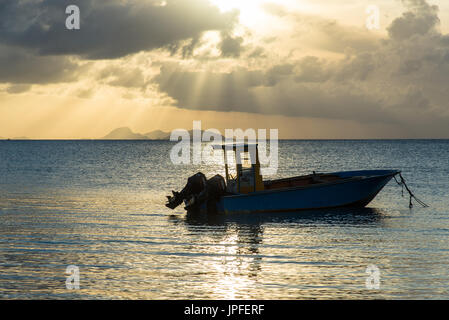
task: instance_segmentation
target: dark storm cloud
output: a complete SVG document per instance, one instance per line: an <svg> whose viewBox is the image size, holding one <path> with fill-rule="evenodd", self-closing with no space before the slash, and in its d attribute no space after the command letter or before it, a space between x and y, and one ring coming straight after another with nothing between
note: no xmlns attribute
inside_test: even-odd
<svg viewBox="0 0 449 320"><path fill-rule="evenodd" d="M217 7L213 6L206 0L168 0L164 1L116 0L45 0L41 1L27 0L22 1L12 0L1 0L0 5L0 43L37 50L41 55L78 55L91 59L104 59L117 58L144 50L150 50L170 45L182 40L198 38L201 33L208 30L230 30L236 21L238 12L221 13ZM65 21L68 16L65 12L66 6L76 4L80 8L81 16L81 30L66 30Z"/></svg>
<svg viewBox="0 0 449 320"><path fill-rule="evenodd" d="M62 82L67 82L75 80L79 73L82 69L77 63L66 57L58 56L41 56L35 55L28 50L15 47L0 45L0 82L23 84L44 84Z"/></svg>

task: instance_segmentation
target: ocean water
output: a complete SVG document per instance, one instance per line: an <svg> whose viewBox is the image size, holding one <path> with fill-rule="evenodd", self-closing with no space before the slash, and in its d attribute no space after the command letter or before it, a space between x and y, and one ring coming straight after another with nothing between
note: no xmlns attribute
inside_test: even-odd
<svg viewBox="0 0 449 320"><path fill-rule="evenodd" d="M227 217L193 218L186 215L181 207L173 211L164 206L166 194L181 189L189 176L201 170L208 176L224 171L218 163L200 165L172 165L169 156L173 143L149 141L0 141L0 298L5 299L449 299L449 140L400 140L346 141L279 141L279 168L276 177L285 177L308 173L363 169L400 169L409 186L429 207L423 209L417 204L409 210L407 193L401 196L401 188L392 180L367 208L281 214L236 215ZM79 268L79 289L69 290L66 286L66 267L73 264ZM379 289L369 289L366 284L370 276L366 271L371 264L379 269Z"/></svg>

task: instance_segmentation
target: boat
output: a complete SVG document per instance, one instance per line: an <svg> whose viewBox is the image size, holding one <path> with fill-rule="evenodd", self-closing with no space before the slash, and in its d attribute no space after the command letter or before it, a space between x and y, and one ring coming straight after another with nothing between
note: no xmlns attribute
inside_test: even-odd
<svg viewBox="0 0 449 320"><path fill-rule="evenodd" d="M187 183L181 192L172 191L172 196L167 196L168 201L165 205L172 210L184 202L185 210L189 212L208 214L255 213L268 212L281 212L348 207L364 207L369 204L390 180L402 172L398 170L366 170L319 173L313 172L307 175L271 180L264 180L261 173L258 144L240 144L235 143L214 146L214 149L223 149L225 172L225 177L218 175L208 179L200 172L189 178ZM236 164L234 176L230 173L226 155L228 150L233 152Z"/></svg>

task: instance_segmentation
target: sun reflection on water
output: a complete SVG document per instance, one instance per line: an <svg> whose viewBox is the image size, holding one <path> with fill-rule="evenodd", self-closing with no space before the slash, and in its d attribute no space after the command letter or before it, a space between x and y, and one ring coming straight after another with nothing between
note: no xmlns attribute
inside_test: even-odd
<svg viewBox="0 0 449 320"><path fill-rule="evenodd" d="M248 252L247 248L241 243L247 241L240 237L238 228L234 226L228 229L223 238L216 247L216 252L221 258L210 261L210 268L218 275L218 279L213 285L213 295L223 299L238 299L246 296L247 290L255 285L255 275L253 266L257 259L257 249L252 252Z"/></svg>

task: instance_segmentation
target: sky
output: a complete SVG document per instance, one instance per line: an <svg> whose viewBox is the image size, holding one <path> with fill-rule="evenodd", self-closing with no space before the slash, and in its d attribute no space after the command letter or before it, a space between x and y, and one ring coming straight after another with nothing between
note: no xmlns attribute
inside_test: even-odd
<svg viewBox="0 0 449 320"><path fill-rule="evenodd" d="M228 128L278 129L280 138L309 139L449 138L449 1L443 0L128 0L0 0L0 138L25 137L39 139L68 139L101 138L117 127L128 127L135 132L144 133L156 130L191 129L194 120L202 120L202 129L215 128L223 132ZM66 28L67 6L75 4L80 8L80 28L71 30ZM374 6L378 11L378 25L373 24L373 11L366 11Z"/></svg>

